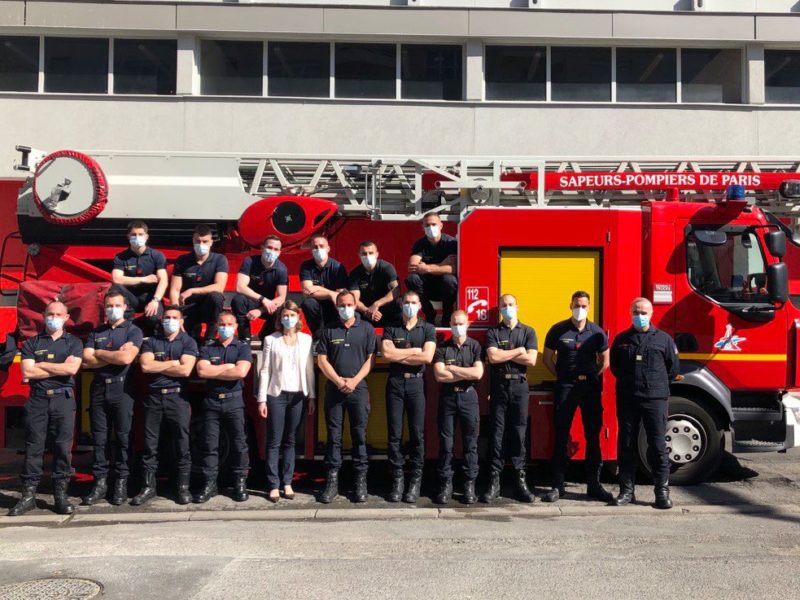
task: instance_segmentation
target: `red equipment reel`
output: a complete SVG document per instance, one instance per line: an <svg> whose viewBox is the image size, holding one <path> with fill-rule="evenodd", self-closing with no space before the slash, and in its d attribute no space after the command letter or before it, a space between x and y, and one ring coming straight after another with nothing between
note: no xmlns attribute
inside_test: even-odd
<svg viewBox="0 0 800 600"><path fill-rule="evenodd" d="M259 247L268 235L276 235L281 239L284 249L298 245L307 239L335 215L338 205L333 201L307 196L288 196L284 195L260 199L246 209L239 219L238 230L243 240L252 247Z"/></svg>
<svg viewBox="0 0 800 600"><path fill-rule="evenodd" d="M98 163L90 157L82 153L70 150L60 150L47 156L37 165L32 187L35 204L45 220L58 225L77 226L85 224L100 214L106 205L108 198L107 180Z"/></svg>

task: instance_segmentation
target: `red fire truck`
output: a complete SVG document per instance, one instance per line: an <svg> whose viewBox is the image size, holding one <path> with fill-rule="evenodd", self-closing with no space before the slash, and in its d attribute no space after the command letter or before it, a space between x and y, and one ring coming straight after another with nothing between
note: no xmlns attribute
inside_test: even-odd
<svg viewBox="0 0 800 600"><path fill-rule="evenodd" d="M654 323L674 336L681 355L682 375L673 383L667 439L675 483L699 481L713 473L725 449L725 431L731 431L732 451L780 451L800 445L800 310L792 293L800 280L798 238L792 232L792 211L800 194L797 160L567 159L509 158L242 156L180 153L44 152L18 146L27 179L3 183L0 205L10 218L4 219L0 279L6 300L0 308L0 328L15 330L17 287L67 291L79 284L108 283L112 256L123 249L125 224L134 217L147 221L152 244L172 260L189 247L192 227L209 223L234 272L266 235L274 232L284 239L283 259L290 269L290 295L300 291L297 273L308 252L302 246L317 231L329 236L333 256L353 268L361 239L374 239L383 258L395 264L403 280L412 242L422 235L418 220L431 209L443 216L447 232L458 234L459 305L470 313L472 335L482 340L486 328L497 321L497 297L512 292L519 299L521 320L535 327L541 342L550 326L569 316L570 293L581 288L593 296L590 318L613 336L629 326L629 302L640 294L654 300ZM530 372L530 458L548 459L552 451L552 377L540 365ZM17 360L0 378L0 447L13 444L26 395ZM367 439L374 455L386 452L386 426L383 393L387 369L380 359L369 379L372 409ZM604 423L601 444L604 460L616 459L616 423L613 376L605 374L603 384ZM322 416L308 416L301 445L307 459L320 455L326 434ZM436 385L431 378L428 385L427 454L436 457ZM79 444L89 437L87 402L91 372L80 376ZM570 454L581 459L584 451L580 419L574 420ZM253 447L263 453L263 424L251 411ZM748 193L744 200L725 200L724 191L729 184L743 185ZM481 387L481 415L488 415L488 385ZM246 386L252 397L257 381Z"/></svg>

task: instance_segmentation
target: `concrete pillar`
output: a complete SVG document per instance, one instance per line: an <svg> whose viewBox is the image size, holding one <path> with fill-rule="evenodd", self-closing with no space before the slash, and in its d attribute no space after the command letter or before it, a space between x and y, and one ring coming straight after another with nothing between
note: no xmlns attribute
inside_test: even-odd
<svg viewBox="0 0 800 600"><path fill-rule="evenodd" d="M483 44L481 40L469 40L466 44L465 53L466 57L465 82L465 100L470 101L481 101L483 98L483 81L484 75Z"/></svg>
<svg viewBox="0 0 800 600"><path fill-rule="evenodd" d="M199 94L199 73L198 69L199 47L199 43L195 35L189 34L179 34L177 43L176 86L176 95L190 95Z"/></svg>
<svg viewBox="0 0 800 600"><path fill-rule="evenodd" d="M765 104L765 72L764 49L763 44L747 44L745 52L745 69L743 102L750 104Z"/></svg>

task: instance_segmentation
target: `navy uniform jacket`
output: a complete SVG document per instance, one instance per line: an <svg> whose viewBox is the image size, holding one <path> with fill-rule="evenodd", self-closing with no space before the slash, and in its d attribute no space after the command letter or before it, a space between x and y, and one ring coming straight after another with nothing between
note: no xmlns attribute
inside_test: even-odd
<svg viewBox="0 0 800 600"><path fill-rule="evenodd" d="M205 346L200 349L199 360L207 360L213 365L218 366L224 364L235 364L240 361L252 362L252 350L250 344L235 338L225 347L219 340L209 346ZM207 393L211 395L222 393L229 393L243 390L243 379L229 380L207 378L206 383Z"/></svg>
<svg viewBox="0 0 800 600"><path fill-rule="evenodd" d="M64 331L61 336L54 341L48 333L43 333L28 339L23 343L21 354L22 360L32 359L36 362L64 363L68 357L73 356L78 358L82 357L83 346L80 339ZM53 376L42 379L30 380L30 388L32 393L41 393L50 390L57 390L73 388L75 383L74 377L67 375L63 376Z"/></svg>
<svg viewBox="0 0 800 600"><path fill-rule="evenodd" d="M670 394L670 381L679 374L679 360L677 348L671 336L651 325L647 332L640 332L632 327L618 334L612 344L610 355L610 368L617 380L616 385L617 398L635 396L643 398L667 398Z"/></svg>
<svg viewBox="0 0 800 600"><path fill-rule="evenodd" d="M152 351L156 361L164 362L180 359L182 355L198 356L198 349L196 341L184 332L179 332L175 339L171 341L164 335L158 334L144 340L141 349L141 355ZM149 390L156 390L164 388L180 388L189 377L175 377L161 373L150 375L149 382Z"/></svg>
<svg viewBox="0 0 800 600"><path fill-rule="evenodd" d="M141 329L129 321L124 321L121 325L114 327L106 323L94 329L88 336L85 347L97 350L105 350L114 351L119 350L121 346L128 342L132 342L137 348L141 348L143 341L143 335ZM103 378L126 377L130 370L131 365L120 365L108 364L95 370L96 377Z"/></svg>

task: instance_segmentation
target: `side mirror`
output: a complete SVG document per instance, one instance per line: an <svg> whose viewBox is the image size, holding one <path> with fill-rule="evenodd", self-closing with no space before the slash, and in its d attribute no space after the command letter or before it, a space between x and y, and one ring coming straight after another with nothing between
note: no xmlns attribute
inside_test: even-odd
<svg viewBox="0 0 800 600"><path fill-rule="evenodd" d="M800 198L800 180L784 180L779 187L779 193L783 198L790 199Z"/></svg>
<svg viewBox="0 0 800 600"><path fill-rule="evenodd" d="M786 254L786 237L784 231L769 231L765 233L765 239L768 250L773 256L780 259Z"/></svg>
<svg viewBox="0 0 800 600"><path fill-rule="evenodd" d="M767 266L767 288L770 301L774 303L781 304L786 303L789 299L788 269L786 263L775 263Z"/></svg>

